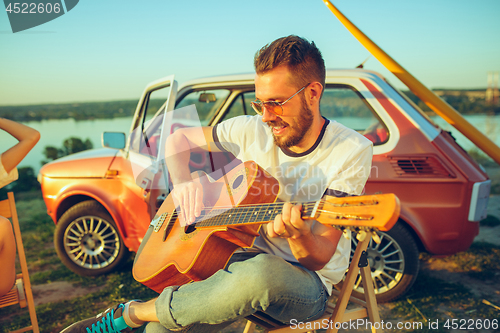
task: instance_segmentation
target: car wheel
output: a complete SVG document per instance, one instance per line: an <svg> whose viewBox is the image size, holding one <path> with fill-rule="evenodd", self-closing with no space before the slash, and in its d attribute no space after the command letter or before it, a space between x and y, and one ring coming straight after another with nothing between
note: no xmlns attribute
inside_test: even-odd
<svg viewBox="0 0 500 333"><path fill-rule="evenodd" d="M419 253L418 248L413 237L407 229L401 222L397 222L392 229L387 232L377 232L381 241L378 245L372 238L367 248L368 260L370 266L372 279L377 300L380 303L390 302L404 295L411 287L415 281L419 270ZM364 291L361 284L361 277L359 273L353 291L354 296L360 297ZM352 236L351 259L357 245L357 240Z"/></svg>
<svg viewBox="0 0 500 333"><path fill-rule="evenodd" d="M110 272L119 267L125 261L128 250L124 245L121 236L115 223L107 211L96 201L90 200L76 204L64 213L57 223L54 238L54 242L57 253L62 262L72 271L79 275L94 276Z"/></svg>

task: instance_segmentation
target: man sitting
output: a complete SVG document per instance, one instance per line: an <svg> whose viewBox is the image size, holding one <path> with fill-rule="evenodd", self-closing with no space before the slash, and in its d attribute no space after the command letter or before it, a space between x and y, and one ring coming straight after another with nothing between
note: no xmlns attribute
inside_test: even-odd
<svg viewBox="0 0 500 333"><path fill-rule="evenodd" d="M342 236L342 232L332 227L301 218L302 205L289 203L319 200L324 194L340 196L361 194L370 170L372 155L372 144L366 138L336 122L322 118L320 111L320 101L325 85L325 64L315 44L296 36L288 36L277 40L259 50L255 57L255 92L257 100L251 103L257 115L232 118L213 127L179 129L167 139L166 148L167 164L174 186L172 194L180 206L185 223L190 224L201 214L203 203L201 184L192 181L188 165L191 149L210 146L211 151L229 151L243 161L253 160L280 182L281 189L278 198L285 203L281 213L271 222L263 226L251 249L236 251L226 267L205 280L176 287L165 288L158 298L146 302L132 301L119 305L96 316L68 327L63 332L99 332L105 327L110 332L128 331L143 326L146 332L188 331L193 332L216 332L239 319L260 311L283 323L311 320L322 315L332 286L341 280L348 266L350 250L350 240Z"/></svg>

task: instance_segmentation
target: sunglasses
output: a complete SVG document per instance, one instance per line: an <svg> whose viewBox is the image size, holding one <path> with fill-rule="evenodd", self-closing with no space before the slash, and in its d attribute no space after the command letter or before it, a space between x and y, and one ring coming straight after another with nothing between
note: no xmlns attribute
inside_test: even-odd
<svg viewBox="0 0 500 333"><path fill-rule="evenodd" d="M283 105L289 101L303 90L310 84L308 83L298 91L289 98L283 102L269 101L262 101L256 100L251 102L251 105L255 112L260 115L263 115L263 112L264 108L269 112L279 116L283 115L284 111L283 110Z"/></svg>

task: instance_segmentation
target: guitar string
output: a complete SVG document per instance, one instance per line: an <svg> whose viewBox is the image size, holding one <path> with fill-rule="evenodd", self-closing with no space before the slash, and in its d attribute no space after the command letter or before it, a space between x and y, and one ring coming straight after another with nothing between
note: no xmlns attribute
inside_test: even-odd
<svg viewBox="0 0 500 333"><path fill-rule="evenodd" d="M203 227L222 225L226 225L258 223L263 223L263 221L271 221L279 213L273 209L282 207L285 203L269 203L267 204L253 204L234 207L226 206L217 206L217 209L212 209L201 217L202 220L196 223L196 226ZM349 214L336 213L323 209L317 209L318 212L334 215L336 219L372 220L374 216L365 217ZM318 201L320 203L332 205L335 207L358 206L375 205L379 203L376 201L372 201L368 203L360 202L353 205L345 204L334 204L322 199ZM312 209L318 202L312 202L308 203L302 203L303 207L303 213L308 212L308 209ZM171 217L169 224L173 224L179 215L176 210ZM228 217L230 217L234 220L228 222ZM300 202L290 202L295 204ZM205 207L206 210L211 207Z"/></svg>
<svg viewBox="0 0 500 333"><path fill-rule="evenodd" d="M283 206L283 204L267 204L263 205L253 205L236 207L225 211L219 209L215 212L211 211L207 219L202 217L203 221L196 223L197 227L208 226L213 226L222 224L229 225L240 224L246 222L250 222L253 218L254 222L265 220L269 220L274 217L274 213L278 213L274 208ZM211 213L215 213L215 215Z"/></svg>
<svg viewBox="0 0 500 333"><path fill-rule="evenodd" d="M304 206L313 206L317 204L318 202L336 207L344 207L359 206L376 205L380 202L373 200L366 202L362 201L354 203L353 204L349 203L337 204L329 202L325 199L321 199L314 202L299 202L295 201L289 203L294 204L302 204L304 208ZM278 207L283 206L284 203L264 203L250 204L238 206L234 207L235 206L206 206L203 208L212 210L215 208L219 209L244 208L261 207L266 206L270 206L274 205Z"/></svg>
<svg viewBox="0 0 500 333"><path fill-rule="evenodd" d="M283 205L284 204L274 205L270 204L263 208L261 205L252 207L254 209L249 211L248 206L235 207L227 211L222 210L222 212L217 211L215 212L212 211L208 214L202 217L203 220L196 223L197 226L201 227L205 227L217 225L228 225L241 224L264 223L264 221L271 221L280 211L269 209L273 206L275 208ZM335 219L366 220L372 220L374 216L362 216L351 214L345 214L333 212L323 209L318 209L317 212L333 215ZM307 212L308 208L313 208L316 203L311 203L309 204L305 204L304 212ZM255 212L255 208L259 208L257 212ZM228 221L229 217L233 220ZM313 216L307 215L309 217Z"/></svg>

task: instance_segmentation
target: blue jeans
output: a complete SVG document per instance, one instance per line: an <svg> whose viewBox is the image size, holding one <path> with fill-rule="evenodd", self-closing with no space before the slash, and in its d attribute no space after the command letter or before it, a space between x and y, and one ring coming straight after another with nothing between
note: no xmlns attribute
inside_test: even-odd
<svg viewBox="0 0 500 333"><path fill-rule="evenodd" d="M179 288L168 287L160 295L155 304L156 310L160 323L148 323L145 329L145 333L154 333L175 331L190 332L217 332L239 319L260 311L283 323L287 323L291 320L304 321L320 317L324 312L328 295L324 286L316 273L308 270L298 264L292 264L277 256L263 253L255 254L234 254L225 270L220 270L208 279L184 285Z"/></svg>

